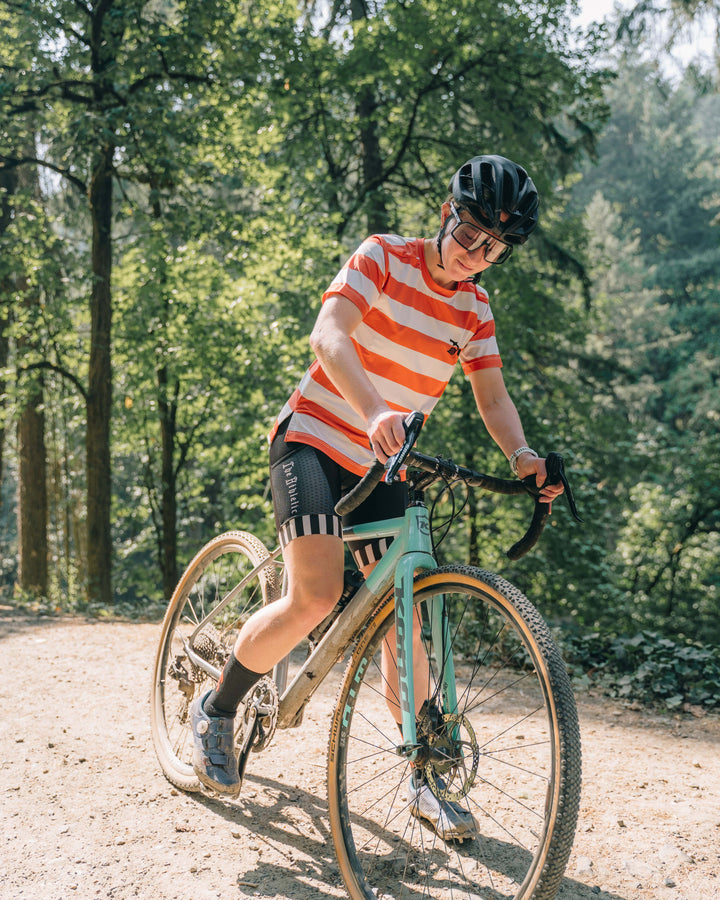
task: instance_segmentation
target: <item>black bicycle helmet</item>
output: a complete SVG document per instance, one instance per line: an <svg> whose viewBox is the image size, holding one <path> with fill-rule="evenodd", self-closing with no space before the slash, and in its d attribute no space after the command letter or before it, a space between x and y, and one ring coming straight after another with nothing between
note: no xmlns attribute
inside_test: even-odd
<svg viewBox="0 0 720 900"><path fill-rule="evenodd" d="M504 157L495 155L484 155L472 158L457 171L450 182L449 189L457 205L463 207L484 227L507 243L514 244L524 244L538 223L538 193L532 180L523 168ZM507 214L506 222L502 220L501 213Z"/></svg>

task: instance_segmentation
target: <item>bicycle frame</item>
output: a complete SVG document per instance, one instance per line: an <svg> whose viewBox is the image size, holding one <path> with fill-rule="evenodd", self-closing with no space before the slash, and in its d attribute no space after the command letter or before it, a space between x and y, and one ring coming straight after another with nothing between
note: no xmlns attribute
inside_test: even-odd
<svg viewBox="0 0 720 900"><path fill-rule="evenodd" d="M393 586L396 610L397 665L402 721L403 745L402 752L412 759L417 754L417 740L415 719L415 693L413 675L413 576L417 570L436 568L436 563L431 546L428 510L423 504L409 505L402 518L364 524L343 529L344 541L392 537L393 541L373 570L300 669L291 683L280 696L278 726L288 728L376 607L378 602ZM434 603L429 611L436 654L447 642L443 640L444 626L441 603ZM451 659L443 660L443 693L451 711L455 710L454 672Z"/></svg>
<svg viewBox="0 0 720 900"><path fill-rule="evenodd" d="M415 688L413 674L413 581L416 571L432 569L437 566L432 550L428 510L422 502L408 505L403 517L344 528L343 541L392 537L393 541L366 580L323 637L287 687L284 683L287 660L282 660L275 669L280 693L277 726L283 729L292 726L320 683L324 680L383 597L393 588L396 611L397 664L402 724L403 744L399 751L412 760L418 751L415 715ZM428 610L433 645L442 677L442 689L445 712L455 712L457 708L453 660L444 650L449 644L443 602L430 602ZM233 599L246 583L268 565L274 564L281 553L278 547L269 557L256 567L213 609L212 618ZM207 618L199 623L186 642L185 650L193 663L217 680L221 672L191 650L194 637L207 624Z"/></svg>
<svg viewBox="0 0 720 900"><path fill-rule="evenodd" d="M556 896L571 849L580 798L581 756L577 715L567 670L550 631L531 602L502 576L459 561L440 567L433 550L432 504L424 505L424 493L435 483L451 488L456 483L509 495L530 493L536 503L531 524L507 554L515 559L535 544L547 519L547 505L523 482L495 478L413 450L408 467L409 502L396 518L344 528L342 536L350 548L380 541L388 548L376 565L364 567L366 578L352 594L344 593L333 614L325 618L298 646L252 689L238 713L234 738L241 780L252 752L266 749L276 729L300 726L305 708L328 675L340 688L331 714L327 761L329 821L343 882L352 898L390 895L444 897L448 892L470 898L485 892L509 897ZM198 748L192 731L198 705L220 675L243 623L263 604L272 618L273 602L284 608L296 591L279 547L270 552L254 534L236 529L214 537L197 552L183 573L166 612L153 670L151 729L158 760L168 780L181 790L196 791L213 784L196 764ZM378 462L335 507L343 519L370 495L387 469ZM476 837L468 852L454 846ZM442 529L449 528L459 509L455 506Z"/></svg>

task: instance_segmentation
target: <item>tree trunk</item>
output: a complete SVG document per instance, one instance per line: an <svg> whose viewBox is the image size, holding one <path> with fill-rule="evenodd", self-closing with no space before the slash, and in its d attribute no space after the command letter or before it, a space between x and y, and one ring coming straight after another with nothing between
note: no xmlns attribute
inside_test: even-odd
<svg viewBox="0 0 720 900"><path fill-rule="evenodd" d="M10 319L12 283L11 275L4 271L0 275L0 372L6 370L9 357L9 329ZM12 199L17 187L17 169L0 170L0 234L4 233L10 225L12 218ZM2 485L3 475L5 433L4 416L0 416L0 489ZM6 381L5 377L0 377L0 411L4 411L6 404Z"/></svg>
<svg viewBox="0 0 720 900"><path fill-rule="evenodd" d="M359 90L357 105L360 127L360 142L363 170L363 189L366 193L366 217L368 233L385 233L390 230L388 213L382 178L383 166L377 124L375 116L377 104L372 86L366 85ZM364 0L351 0L351 13L353 21L361 21L367 17L367 11Z"/></svg>
<svg viewBox="0 0 720 900"><path fill-rule="evenodd" d="M48 503L46 469L47 461L45 438L45 424L43 408L44 394L41 379L32 391L20 414L18 430L19 479L18 530L19 557L18 583L21 590L42 597L48 596Z"/></svg>
<svg viewBox="0 0 720 900"><path fill-rule="evenodd" d="M169 601L177 582L177 514L176 475L174 463L175 448L177 396L170 400L167 395L168 387L168 368L164 366L158 370L159 405L162 453L161 470L161 519L162 525L161 548L161 564L165 599Z"/></svg>
<svg viewBox="0 0 720 900"><path fill-rule="evenodd" d="M9 358L9 340L8 335L10 320L8 306L6 301L10 288L6 280L0 278L0 371L6 371ZM7 382L4 377L0 377L0 489L3 483L5 438L4 413L7 406L6 396ZM2 494L0 490L0 511L2 507Z"/></svg>
<svg viewBox="0 0 720 900"><path fill-rule="evenodd" d="M363 166L364 186L367 192L366 199L366 215L368 233L386 233L390 230L388 213L385 195L382 185L382 161L377 126L374 115L377 104L371 87L361 89L358 105L360 120L360 138Z"/></svg>
<svg viewBox="0 0 720 900"><path fill-rule="evenodd" d="M18 379L22 389L18 412L18 447L19 469L18 508L18 585L22 591L41 597L48 596L48 517L47 460L45 435L44 396L44 381L40 371L23 372L24 361L32 362L43 358L42 342L34 325L41 303L40 296L23 271L16 279L16 288L22 297L22 304L28 316L27 325L17 337ZM21 169L17 182L34 194L36 201L42 202L37 169Z"/></svg>
<svg viewBox="0 0 720 900"><path fill-rule="evenodd" d="M88 384L86 451L87 493L88 574L87 600L108 607L112 602L111 571L111 478L110 433L112 392L111 346L112 194L112 166L113 146L107 146L103 150L93 170L89 196L92 225L92 242L91 335Z"/></svg>

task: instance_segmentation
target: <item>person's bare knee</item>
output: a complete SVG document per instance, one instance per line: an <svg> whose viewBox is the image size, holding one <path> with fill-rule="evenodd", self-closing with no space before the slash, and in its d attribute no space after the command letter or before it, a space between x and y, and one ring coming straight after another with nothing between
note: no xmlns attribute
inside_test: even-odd
<svg viewBox="0 0 720 900"><path fill-rule="evenodd" d="M253 672L266 671L293 649L332 609L341 595L343 579L343 545L341 539L327 535L311 535L298 538L286 546L284 554L288 578L288 588L284 596L257 611L241 628L235 646L236 659Z"/></svg>

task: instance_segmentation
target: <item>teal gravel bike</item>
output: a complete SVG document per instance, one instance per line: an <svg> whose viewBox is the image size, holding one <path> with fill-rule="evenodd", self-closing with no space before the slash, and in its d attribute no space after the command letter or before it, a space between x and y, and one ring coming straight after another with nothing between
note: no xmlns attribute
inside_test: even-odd
<svg viewBox="0 0 720 900"><path fill-rule="evenodd" d="M557 894L572 847L580 801L581 753L576 707L565 665L547 625L527 598L501 576L469 565L437 565L433 537L433 520L424 493L436 483L535 496L535 511L528 533L507 554L514 559L528 551L539 537L549 512L533 484L495 478L413 450L421 424L421 414L412 414L404 447L388 464L389 481L405 464L410 498L403 518L344 529L345 540L387 536L393 542L373 571L310 637L307 658L290 678L287 659L249 693L238 714L236 739L242 774L253 754L267 750L277 729L297 726L313 693L340 659L348 660L330 726L327 763L329 819L339 866L349 896L355 900L430 898L474 900L550 900ZM216 682L244 621L261 605L277 600L283 589L282 557L248 532L232 531L212 539L193 559L178 584L164 618L153 673L151 704L152 735L160 765L170 782L188 792L202 789L191 765L190 703ZM414 814L406 786L414 771L420 769L436 797L459 805L475 819L475 834L467 840L446 840ZM362 501L385 472L379 462L337 507L342 515ZM548 454L549 480L563 481L574 516L576 512L559 454ZM388 679L381 660L383 643L397 665L397 680ZM429 689L414 684L418 652L429 673ZM402 711L400 729L390 708Z"/></svg>

